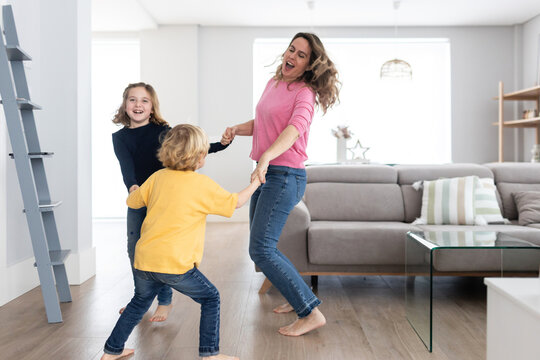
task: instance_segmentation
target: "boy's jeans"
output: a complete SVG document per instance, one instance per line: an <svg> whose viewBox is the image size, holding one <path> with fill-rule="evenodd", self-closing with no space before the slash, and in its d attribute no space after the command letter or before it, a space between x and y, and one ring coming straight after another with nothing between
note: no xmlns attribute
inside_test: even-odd
<svg viewBox="0 0 540 360"><path fill-rule="evenodd" d="M105 353L116 355L123 353L124 345L133 329L140 321L150 306L159 289L165 284L188 296L201 305L201 312L199 334L199 354L202 358L219 354L220 301L219 292L213 285L198 269L194 268L182 275L147 272L135 269L135 295L122 313L104 347Z"/></svg>
<svg viewBox="0 0 540 360"><path fill-rule="evenodd" d="M270 165L266 174L266 182L256 190L251 199L250 208L250 238L249 253L252 259L265 275L287 300L300 318L309 315L314 308L322 302L316 297L300 275L294 266L276 247L283 228L290 212L303 196L306 185L306 174L305 169L301 169Z"/></svg>
<svg viewBox="0 0 540 360"><path fill-rule="evenodd" d="M137 209L128 208L127 217L127 250L131 265L134 279L135 282L135 274L134 261L136 244L140 237L141 228L148 208L144 207L143 208ZM162 286L157 295L158 299L158 304L165 306L171 304L172 298L172 289L168 286Z"/></svg>

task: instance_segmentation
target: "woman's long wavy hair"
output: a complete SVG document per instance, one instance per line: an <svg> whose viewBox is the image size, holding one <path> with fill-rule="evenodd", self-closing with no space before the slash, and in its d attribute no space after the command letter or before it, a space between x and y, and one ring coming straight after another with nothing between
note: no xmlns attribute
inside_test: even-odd
<svg viewBox="0 0 540 360"><path fill-rule="evenodd" d="M300 37L308 41L311 49L311 53L309 61L309 65L305 72L295 81L299 81L303 82L308 86L313 89L316 95L316 103L322 110L324 115L336 102L339 102L339 93L341 84L338 78L338 73L334 63L330 60L322 43L317 35L310 33L299 32L294 36L289 45L289 48L294 40ZM275 80L282 80L283 76L281 71L282 65L281 62L276 71ZM285 54L285 52L282 56L282 60Z"/></svg>
<svg viewBox="0 0 540 360"><path fill-rule="evenodd" d="M149 94L151 99L152 105L152 112L149 120L153 123L164 126L169 125L163 118L160 112L159 102L156 91L154 89L151 85L143 82L129 84L125 89L123 93L123 100L121 105L118 109L112 121L116 124L121 124L126 127L130 127L130 119L126 112L126 106L130 90L137 87L141 87L145 89Z"/></svg>

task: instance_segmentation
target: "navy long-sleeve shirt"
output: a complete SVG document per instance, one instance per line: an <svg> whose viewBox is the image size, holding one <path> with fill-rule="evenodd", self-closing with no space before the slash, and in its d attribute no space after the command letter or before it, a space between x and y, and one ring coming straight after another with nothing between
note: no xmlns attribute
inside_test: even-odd
<svg viewBox="0 0 540 360"><path fill-rule="evenodd" d="M161 145L161 141L166 133L171 129L168 125L164 126L150 122L149 124L133 129L125 127L112 134L113 145L115 153L119 161L124 182L128 190L132 185L141 185L151 175L156 171L164 167L157 157L157 153ZM210 144L209 154L215 152L225 149L228 145L223 145L219 142Z"/></svg>

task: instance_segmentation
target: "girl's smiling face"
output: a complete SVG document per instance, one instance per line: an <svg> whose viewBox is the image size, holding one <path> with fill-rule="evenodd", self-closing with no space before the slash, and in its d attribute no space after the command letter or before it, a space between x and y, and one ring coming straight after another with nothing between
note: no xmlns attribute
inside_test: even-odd
<svg viewBox="0 0 540 360"><path fill-rule="evenodd" d="M282 72L283 80L287 82L291 82L301 77L308 67L311 53L311 48L307 40L299 36L298 38L294 39L283 56L281 72Z"/></svg>
<svg viewBox="0 0 540 360"><path fill-rule="evenodd" d="M147 125L152 114L153 108L151 96L147 90L143 87L135 87L129 90L125 105L126 109L126 112L130 119L130 128L136 128L142 126Z"/></svg>

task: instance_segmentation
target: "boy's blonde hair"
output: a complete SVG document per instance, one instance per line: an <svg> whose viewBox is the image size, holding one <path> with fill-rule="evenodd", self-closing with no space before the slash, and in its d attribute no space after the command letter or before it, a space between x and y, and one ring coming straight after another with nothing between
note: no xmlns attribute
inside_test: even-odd
<svg viewBox="0 0 540 360"><path fill-rule="evenodd" d="M209 142L207 136L203 130L196 126L188 124L180 124L171 129L166 135L158 152L158 158L165 167L175 170L189 170L193 171L197 169L201 155L207 156L209 148Z"/></svg>

